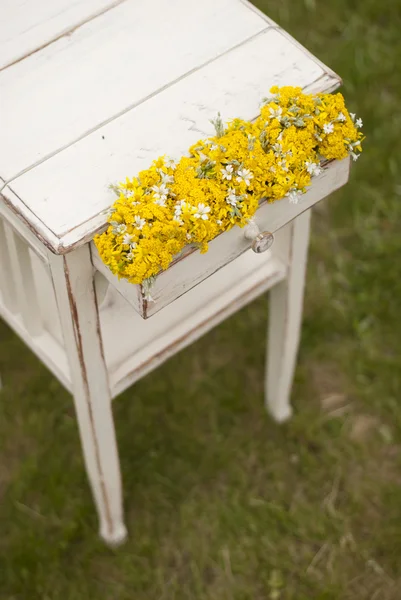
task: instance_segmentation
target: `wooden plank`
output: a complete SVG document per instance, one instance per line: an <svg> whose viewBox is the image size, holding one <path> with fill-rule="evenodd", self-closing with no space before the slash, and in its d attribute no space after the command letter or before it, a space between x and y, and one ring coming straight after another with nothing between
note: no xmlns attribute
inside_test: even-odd
<svg viewBox="0 0 401 600"><path fill-rule="evenodd" d="M268 336L267 365L265 383L265 402L270 413L277 422L283 422L292 416L292 408L290 402L290 397L301 331L302 314L310 228L311 210L306 210L286 227L287 240L289 257L287 277L270 291Z"/></svg>
<svg viewBox="0 0 401 600"><path fill-rule="evenodd" d="M322 68L291 43L280 31L270 29L228 53L167 89L18 178L12 184L13 191L28 204L29 208L43 224L42 235L48 229L60 239L58 246L49 240L55 252L63 253L88 240L105 225L105 216L102 212L113 202L113 193L108 190L108 185L147 167L155 157L164 154L179 157L198 139L213 134L210 119L220 110L225 120L238 116L252 120L257 114L260 101L272 85L299 85L311 91L323 91L338 84L338 78L327 77ZM29 212L20 206L28 220Z"/></svg>
<svg viewBox="0 0 401 600"><path fill-rule="evenodd" d="M266 28L266 22L240 3L229 0L171 0L152 0L147 2L127 1L92 20L10 68L0 73L1 118L6 127L2 127L3 137L0 152L1 176L8 181L14 177L112 119L140 103L159 90L196 69Z"/></svg>
<svg viewBox="0 0 401 600"><path fill-rule="evenodd" d="M39 336L43 331L38 301L37 291L35 285L29 248L25 241L7 224L4 224L5 232L5 239L9 255L13 278L15 286L17 307L23 324L28 334L32 337Z"/></svg>
<svg viewBox="0 0 401 600"><path fill-rule="evenodd" d="M118 454L111 405L111 400L107 370L105 365L96 298L94 291L93 270L88 246L76 250L67 257L49 255L49 260L71 375L74 401L86 467L98 511L100 524L100 534L109 544L118 544L124 540L127 532L123 521L122 490Z"/></svg>
<svg viewBox="0 0 401 600"><path fill-rule="evenodd" d="M31 253L31 259L33 267L33 271L36 288L39 292L38 296L40 312L44 329L56 340L62 348L64 343L55 295L54 288L53 288L49 264L44 262L35 254Z"/></svg>
<svg viewBox="0 0 401 600"><path fill-rule="evenodd" d="M112 304L100 313L101 328L104 342L105 355L110 374L113 396L119 393L174 354L191 343L249 302L284 278L286 273L286 267L269 252L259 256L251 252L247 252L229 265L161 311L150 320L144 321L117 293Z"/></svg>
<svg viewBox="0 0 401 600"><path fill-rule="evenodd" d="M3 69L56 39L122 1L123 0L82 0L75 2L68 0L3 0L0 9L0 22L4 23L0 30L0 70Z"/></svg>
<svg viewBox="0 0 401 600"><path fill-rule="evenodd" d="M341 85L342 81L341 78L329 67L321 61L307 49L303 46L293 37L286 31L281 28L274 20L267 16L267 15L248 0L240 0L245 6L254 12L264 20L269 27L273 27L280 30L285 37L293 44L304 51L306 55L318 64L332 79L336 79Z"/></svg>
<svg viewBox="0 0 401 600"><path fill-rule="evenodd" d="M11 313L17 312L17 297L12 269L11 260L6 238L6 231L5 229L6 225L1 217L0 220L0 292L3 304Z"/></svg>

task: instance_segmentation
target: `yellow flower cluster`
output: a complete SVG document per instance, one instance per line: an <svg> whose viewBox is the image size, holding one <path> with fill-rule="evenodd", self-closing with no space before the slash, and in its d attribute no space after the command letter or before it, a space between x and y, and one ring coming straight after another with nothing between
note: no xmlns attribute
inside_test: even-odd
<svg viewBox="0 0 401 600"><path fill-rule="evenodd" d="M115 187L118 198L109 212L109 228L94 239L101 258L114 274L136 284L152 277L169 266L174 257L188 244L198 245L202 252L206 252L210 240L235 225L245 226L256 211L261 200L265 199L270 202L286 197L296 203L319 171L322 159L342 159L351 154L355 161L361 149L362 133L357 129L362 126L362 121L346 111L342 94L304 94L299 87L273 87L270 91L272 96L263 101L259 117L253 123L236 118L225 127L219 115L214 121L217 135L196 143L177 163L160 156L150 167Z"/></svg>

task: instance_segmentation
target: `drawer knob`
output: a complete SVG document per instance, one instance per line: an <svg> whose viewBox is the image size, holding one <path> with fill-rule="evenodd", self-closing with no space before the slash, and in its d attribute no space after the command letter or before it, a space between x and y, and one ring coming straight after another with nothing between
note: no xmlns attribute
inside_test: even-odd
<svg viewBox="0 0 401 600"><path fill-rule="evenodd" d="M274 235L270 232L266 231L258 234L254 239L252 245L252 250L256 253L261 253L267 251L272 245L274 241Z"/></svg>

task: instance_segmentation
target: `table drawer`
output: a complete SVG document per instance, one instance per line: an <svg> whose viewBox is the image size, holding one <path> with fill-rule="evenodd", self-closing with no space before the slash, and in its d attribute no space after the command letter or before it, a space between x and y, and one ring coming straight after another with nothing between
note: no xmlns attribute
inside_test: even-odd
<svg viewBox="0 0 401 600"><path fill-rule="evenodd" d="M96 248L92 242L92 254L95 267L107 280L139 313L145 319L153 315L239 256L251 247L253 239L247 239L244 228L235 227L221 234L210 242L208 252L204 255L190 245L179 255L166 271L160 272L151 290L152 302L145 300L143 286L130 284L124 280L118 280L101 261ZM349 175L350 162L348 158L341 161L331 161L323 164L321 174L313 180L313 184L297 204L290 203L287 198L272 204L262 202L255 215L255 223L261 232L268 231L273 234L300 214L346 183Z"/></svg>

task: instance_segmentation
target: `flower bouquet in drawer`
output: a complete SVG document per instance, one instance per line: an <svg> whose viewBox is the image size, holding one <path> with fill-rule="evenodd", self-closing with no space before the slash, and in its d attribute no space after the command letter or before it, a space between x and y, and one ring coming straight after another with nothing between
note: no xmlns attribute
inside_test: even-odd
<svg viewBox="0 0 401 600"><path fill-rule="evenodd" d="M225 125L219 115L212 121L215 127L215 135L194 144L187 155L176 161L163 156L154 161L150 167L117 186L112 186L118 197L109 211L109 225L106 231L94 239L101 258L114 274L135 284L151 281L161 270L167 269L175 256L188 244L197 244L202 252L207 252L209 241L235 225L244 226L252 219L262 198L272 202L285 198L296 204L319 171L322 160L345 159L349 154L355 161L361 151L362 134L360 130L363 122L347 111L342 94L304 94L299 87L272 87L271 96L263 100L259 117L251 122L236 118Z"/></svg>

